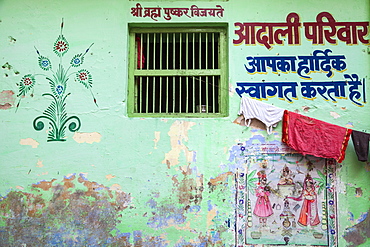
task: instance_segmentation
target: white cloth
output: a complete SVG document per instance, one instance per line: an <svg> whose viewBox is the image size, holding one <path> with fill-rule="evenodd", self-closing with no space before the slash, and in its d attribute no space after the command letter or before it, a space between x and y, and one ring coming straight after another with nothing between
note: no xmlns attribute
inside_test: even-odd
<svg viewBox="0 0 370 247"><path fill-rule="evenodd" d="M267 133L270 134L272 133L272 128L277 126L277 123L283 119L284 109L276 107L272 105L256 100L244 96L241 98L240 109L238 115L243 115L245 119L247 128L248 126L249 128L252 118L256 118L265 124L267 129ZM248 119L248 124L247 122Z"/></svg>

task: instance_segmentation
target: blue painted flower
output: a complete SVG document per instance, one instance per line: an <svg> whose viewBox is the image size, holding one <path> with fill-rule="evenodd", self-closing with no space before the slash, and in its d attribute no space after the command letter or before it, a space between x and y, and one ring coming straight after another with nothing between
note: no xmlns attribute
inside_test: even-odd
<svg viewBox="0 0 370 247"><path fill-rule="evenodd" d="M240 177L244 177L244 173L240 173Z"/></svg>
<svg viewBox="0 0 370 247"><path fill-rule="evenodd" d="M240 205L241 204L244 204L244 200L239 200Z"/></svg>
<svg viewBox="0 0 370 247"><path fill-rule="evenodd" d="M56 87L56 91L60 96L63 92L63 88L64 90L63 86L59 85Z"/></svg>
<svg viewBox="0 0 370 247"><path fill-rule="evenodd" d="M239 229L238 232L240 234L242 234L242 229Z"/></svg>
<svg viewBox="0 0 370 247"><path fill-rule="evenodd" d="M245 147L243 145L240 149L241 151L245 151Z"/></svg>
<svg viewBox="0 0 370 247"><path fill-rule="evenodd" d="M329 200L329 205L334 205L334 201L333 200Z"/></svg>
<svg viewBox="0 0 370 247"><path fill-rule="evenodd" d="M333 228L332 230L331 228L330 233L334 235L336 232Z"/></svg>
<svg viewBox="0 0 370 247"><path fill-rule="evenodd" d="M41 68L46 71L50 70L51 68L51 63L49 59L43 56L39 56L38 60L40 68Z"/></svg>
<svg viewBox="0 0 370 247"><path fill-rule="evenodd" d="M76 55L75 55L72 59L70 63L73 67L79 67L83 62L83 58L85 58L81 55L83 54L78 54Z"/></svg>

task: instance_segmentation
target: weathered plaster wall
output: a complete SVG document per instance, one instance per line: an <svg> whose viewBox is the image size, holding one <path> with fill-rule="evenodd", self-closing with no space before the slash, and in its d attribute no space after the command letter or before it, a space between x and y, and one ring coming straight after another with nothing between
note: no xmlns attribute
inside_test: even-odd
<svg viewBox="0 0 370 247"><path fill-rule="evenodd" d="M217 246L234 246L235 181L233 177L239 165L230 161L229 148L250 138L255 130L269 141L281 139L279 124L274 135L268 136L264 130L244 127L233 123L238 114L240 98L235 92L236 81L276 80L277 75L269 74L265 76L247 74L244 67L246 56L286 54L291 55L309 55L313 50L329 48L347 56L348 73L356 73L369 80L369 48L362 44L349 46L341 42L336 45L316 46L303 39L301 46L275 46L271 51L261 45L251 46L233 46L235 22L282 22L290 12L297 12L304 21L314 21L318 13L328 11L339 21L370 21L369 1L313 1L302 3L295 1L210 1L141 1L142 6L189 7L194 3L201 7L213 7L219 3L225 10L223 18L173 18L172 22L221 22L229 24L229 117L218 119L152 119L127 118L127 109L128 23L138 22L155 23L149 18L136 18L129 14L136 1L20 1L2 0L0 4L0 112L1 145L0 154L1 177L0 182L0 241L3 246ZM78 116L82 123L79 131L74 133L66 130L66 141L47 142L48 130L36 131L31 123L50 105L51 99L41 95L50 91L49 83L42 74L50 76L50 71L43 71L39 68L37 51L50 59L56 71L59 59L52 48L59 34L62 18L64 22L63 33L70 46L62 62L67 65L75 54L84 53L89 46L94 44L84 56L83 68L92 73L92 92L72 77L68 80L67 114ZM369 246L370 166L368 162L358 162L351 142L345 160L338 168L338 198L339 246ZM311 100L301 98L293 103L279 100L275 97L266 101L277 106L344 127L369 132L369 104L359 107L344 99L335 103L318 98ZM36 85L23 97L17 97L19 84L23 75L36 74ZM296 80L297 74L285 75L286 80ZM312 76L319 80L324 74L316 73ZM334 78L343 78L337 71ZM370 92L367 82L366 93ZM168 22L161 18L158 22Z"/></svg>

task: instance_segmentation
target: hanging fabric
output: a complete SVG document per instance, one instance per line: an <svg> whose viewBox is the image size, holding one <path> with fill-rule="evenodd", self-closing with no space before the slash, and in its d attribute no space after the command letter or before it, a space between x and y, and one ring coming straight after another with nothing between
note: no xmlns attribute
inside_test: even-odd
<svg viewBox="0 0 370 247"><path fill-rule="evenodd" d="M325 122L299 114L285 110L283 118L282 141L292 148L305 155L307 154L325 158L334 158L338 163L342 162L345 156L345 153L352 130Z"/></svg>
<svg viewBox="0 0 370 247"><path fill-rule="evenodd" d="M276 107L270 104L267 104L244 96L241 98L240 109L238 115L243 115L245 119L246 126L249 127L251 122L251 119L255 118L259 120L265 124L267 129L267 133L270 134L272 133L272 128L277 126L277 123L281 121L284 113L284 109Z"/></svg>
<svg viewBox="0 0 370 247"><path fill-rule="evenodd" d="M362 132L353 130L351 135L353 144L354 144L354 148L359 161L360 161L364 162L368 160L369 144L370 138L370 134L369 134Z"/></svg>

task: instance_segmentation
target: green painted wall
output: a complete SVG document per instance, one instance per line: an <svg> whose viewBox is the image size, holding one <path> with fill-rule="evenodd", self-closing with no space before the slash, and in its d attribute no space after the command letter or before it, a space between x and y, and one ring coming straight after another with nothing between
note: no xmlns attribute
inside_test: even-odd
<svg viewBox="0 0 370 247"><path fill-rule="evenodd" d="M296 1L180 1L140 1L143 7L189 7L194 4L206 8L221 5L224 9L224 17L173 17L171 21L134 17L129 11L138 2L130 1L19 1L1 0L0 5L0 121L1 136L0 163L1 170L0 189L0 241L6 246L233 246L235 233L233 226L235 215L235 188L234 175L238 166L229 160L231 147L250 138L256 131L269 141L281 139L281 123L275 130L275 135L268 136L266 131L233 124L239 109L240 98L235 92L237 81L277 81L278 75L271 73L250 75L244 68L245 56L310 55L316 49L332 49L334 54L345 54L348 74L356 74L369 81L369 47L363 44L349 46L340 41L336 44L315 45L301 36L301 44L296 46L278 45L269 50L262 45L233 45L235 22L284 22L287 15L292 12L298 13L302 22L313 22L320 12L327 11L339 22L370 21L369 1L310 1L303 3ZM229 117L209 119L171 119L127 118L128 23L206 22L229 23ZM47 121L43 130L37 132L32 125L35 118L43 114L51 102L51 97L42 95L52 90L46 77L51 77L52 71L44 71L39 67L37 51L51 61L54 71L58 69L59 57L53 51L53 46L59 34L61 21L64 20L63 35L69 43L69 50L63 57L62 64L67 67L74 55L83 53L93 43L80 67L71 69L71 73L86 68L92 75L92 91L76 80L73 73L67 83L66 92L71 93L65 100L67 116L77 116L81 121L81 128L74 133L66 129L66 141L47 142ZM370 167L368 162L359 162L350 141L344 162L338 165L338 246L369 246L369 195ZM359 108L348 99L341 99L334 103L318 97L312 101L298 97L292 104L274 97L265 102L337 125L369 133L369 103ZM35 75L36 85L23 97L16 97L23 75ZM280 75L285 80L301 81L294 72ZM312 73L313 80L332 80L323 73ZM343 80L343 72L334 72L333 80ZM96 99L97 105L93 101L92 92ZM367 82L366 93L370 92Z"/></svg>

